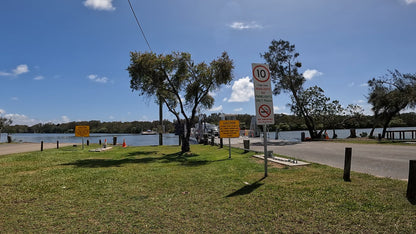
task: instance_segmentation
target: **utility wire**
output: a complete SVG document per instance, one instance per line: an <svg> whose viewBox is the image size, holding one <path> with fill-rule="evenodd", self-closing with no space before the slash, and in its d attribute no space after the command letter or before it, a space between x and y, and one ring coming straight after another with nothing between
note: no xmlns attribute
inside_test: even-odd
<svg viewBox="0 0 416 234"><path fill-rule="evenodd" d="M130 0L128 0L128 2L130 6L132 12L135 18L136 22L139 27L144 39L145 39L145 40L150 51L153 52L151 48L144 32L137 17L133 8L131 4Z"/></svg>

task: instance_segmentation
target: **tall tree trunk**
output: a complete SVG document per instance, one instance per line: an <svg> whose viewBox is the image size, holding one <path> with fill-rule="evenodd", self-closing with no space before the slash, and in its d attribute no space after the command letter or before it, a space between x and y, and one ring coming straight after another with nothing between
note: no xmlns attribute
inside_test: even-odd
<svg viewBox="0 0 416 234"><path fill-rule="evenodd" d="M187 120L185 122L186 127L186 131L182 140L181 153L185 153L190 151L190 141L191 125L192 124L191 121Z"/></svg>

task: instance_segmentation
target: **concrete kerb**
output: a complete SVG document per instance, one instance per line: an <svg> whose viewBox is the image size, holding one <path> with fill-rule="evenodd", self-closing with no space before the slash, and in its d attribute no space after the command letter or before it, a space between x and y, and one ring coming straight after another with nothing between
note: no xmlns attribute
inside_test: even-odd
<svg viewBox="0 0 416 234"><path fill-rule="evenodd" d="M260 153L260 155L257 154L252 156L260 159L264 159L264 153L265 152L256 150L248 149L244 147L244 140L250 140L250 145L263 145L262 139L258 138L253 138L242 137L238 138L231 138L231 147L247 151L258 153ZM268 160L272 162L287 166L301 166L310 165L310 163L301 161L294 159L279 157L273 155L273 151L267 151L272 154L268 156ZM297 142L292 142L281 140L270 140L269 139L268 144L276 146L279 145L297 144ZM214 141L216 145L219 145L220 138L215 138ZM225 148L229 144L224 144Z"/></svg>

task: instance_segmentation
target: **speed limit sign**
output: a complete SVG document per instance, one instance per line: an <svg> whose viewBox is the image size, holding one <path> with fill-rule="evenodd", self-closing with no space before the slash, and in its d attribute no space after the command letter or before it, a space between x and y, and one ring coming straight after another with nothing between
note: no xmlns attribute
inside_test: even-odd
<svg viewBox="0 0 416 234"><path fill-rule="evenodd" d="M254 64L253 69L253 77L254 77L256 81L261 82L266 82L270 80L270 72L268 67L267 64Z"/></svg>
<svg viewBox="0 0 416 234"><path fill-rule="evenodd" d="M253 63L252 66L254 90L255 97L256 115L257 124L261 125L262 124L274 124L273 96L272 94L271 85L270 72L269 68L267 64L263 64Z"/></svg>

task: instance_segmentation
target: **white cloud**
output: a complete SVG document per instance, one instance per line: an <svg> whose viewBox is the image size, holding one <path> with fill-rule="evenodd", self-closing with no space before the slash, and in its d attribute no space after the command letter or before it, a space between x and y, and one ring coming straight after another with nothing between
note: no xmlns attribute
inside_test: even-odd
<svg viewBox="0 0 416 234"><path fill-rule="evenodd" d="M273 106L274 112L275 113L279 111L281 109L277 106Z"/></svg>
<svg viewBox="0 0 416 234"><path fill-rule="evenodd" d="M415 3L416 5L416 0L405 0L405 3L409 5L410 4L414 4Z"/></svg>
<svg viewBox="0 0 416 234"><path fill-rule="evenodd" d="M313 69L307 69L303 74L304 78L308 80L310 80L314 77L318 76L323 75L323 73L318 71L319 70Z"/></svg>
<svg viewBox="0 0 416 234"><path fill-rule="evenodd" d="M30 118L28 116L21 114L6 114L5 117L11 119L13 125L25 125L32 126L39 123L40 121Z"/></svg>
<svg viewBox="0 0 416 234"><path fill-rule="evenodd" d="M0 71L0 76L9 76L13 74L11 73L9 73Z"/></svg>
<svg viewBox="0 0 416 234"><path fill-rule="evenodd" d="M13 70L13 74L16 75L24 74L25 73L29 72L28 66L25 64L20 64L22 65L18 65L16 68L16 69Z"/></svg>
<svg viewBox="0 0 416 234"><path fill-rule="evenodd" d="M33 79L38 81L40 80L43 80L45 78L42 76L37 76Z"/></svg>
<svg viewBox="0 0 416 234"><path fill-rule="evenodd" d="M223 110L223 106L221 104L220 106L211 108L209 111L212 112L221 112Z"/></svg>
<svg viewBox="0 0 416 234"><path fill-rule="evenodd" d="M368 83L363 83L359 86L362 87L368 87Z"/></svg>
<svg viewBox="0 0 416 234"><path fill-rule="evenodd" d="M88 77L90 80L98 83L106 83L110 80L106 77L98 77L98 75L94 74L90 74Z"/></svg>
<svg viewBox="0 0 416 234"><path fill-rule="evenodd" d="M259 29L263 28L263 26L258 24L257 23L253 21L248 23L240 22L236 21L238 22L234 22L228 26L232 28L232 29L241 30L255 29Z"/></svg>
<svg viewBox="0 0 416 234"><path fill-rule="evenodd" d="M112 0L87 0L82 4L87 7L96 10L107 10L112 11L110 10L115 10L115 7L113 7L112 2Z"/></svg>
<svg viewBox="0 0 416 234"><path fill-rule="evenodd" d="M218 94L216 92L212 92L210 90L208 94L213 97L214 97Z"/></svg>
<svg viewBox="0 0 416 234"><path fill-rule="evenodd" d="M238 108L234 109L234 112L240 112L244 109L240 107L241 108Z"/></svg>
<svg viewBox="0 0 416 234"><path fill-rule="evenodd" d="M5 110L1 109L0 110L0 114L4 114L5 112Z"/></svg>
<svg viewBox="0 0 416 234"><path fill-rule="evenodd" d="M229 99L225 97L224 99L223 97L223 102L225 102Z"/></svg>
<svg viewBox="0 0 416 234"><path fill-rule="evenodd" d="M61 122L65 123L70 122L70 121L69 117L68 117L64 115L62 116L61 117Z"/></svg>
<svg viewBox="0 0 416 234"><path fill-rule="evenodd" d="M20 99L17 97L11 97L11 100L14 101L18 101Z"/></svg>
<svg viewBox="0 0 416 234"><path fill-rule="evenodd" d="M353 82L352 82L348 84L348 87L352 87L356 84Z"/></svg>
<svg viewBox="0 0 416 234"><path fill-rule="evenodd" d="M14 70L13 68L12 73L8 72L4 72L0 71L0 76L16 76L29 72L29 69L27 65L25 64L20 64L22 65L18 65Z"/></svg>
<svg viewBox="0 0 416 234"><path fill-rule="evenodd" d="M232 91L231 96L228 100L228 102L246 102L250 100L250 98L254 97L254 86L249 77L248 76L235 81L232 87Z"/></svg>

